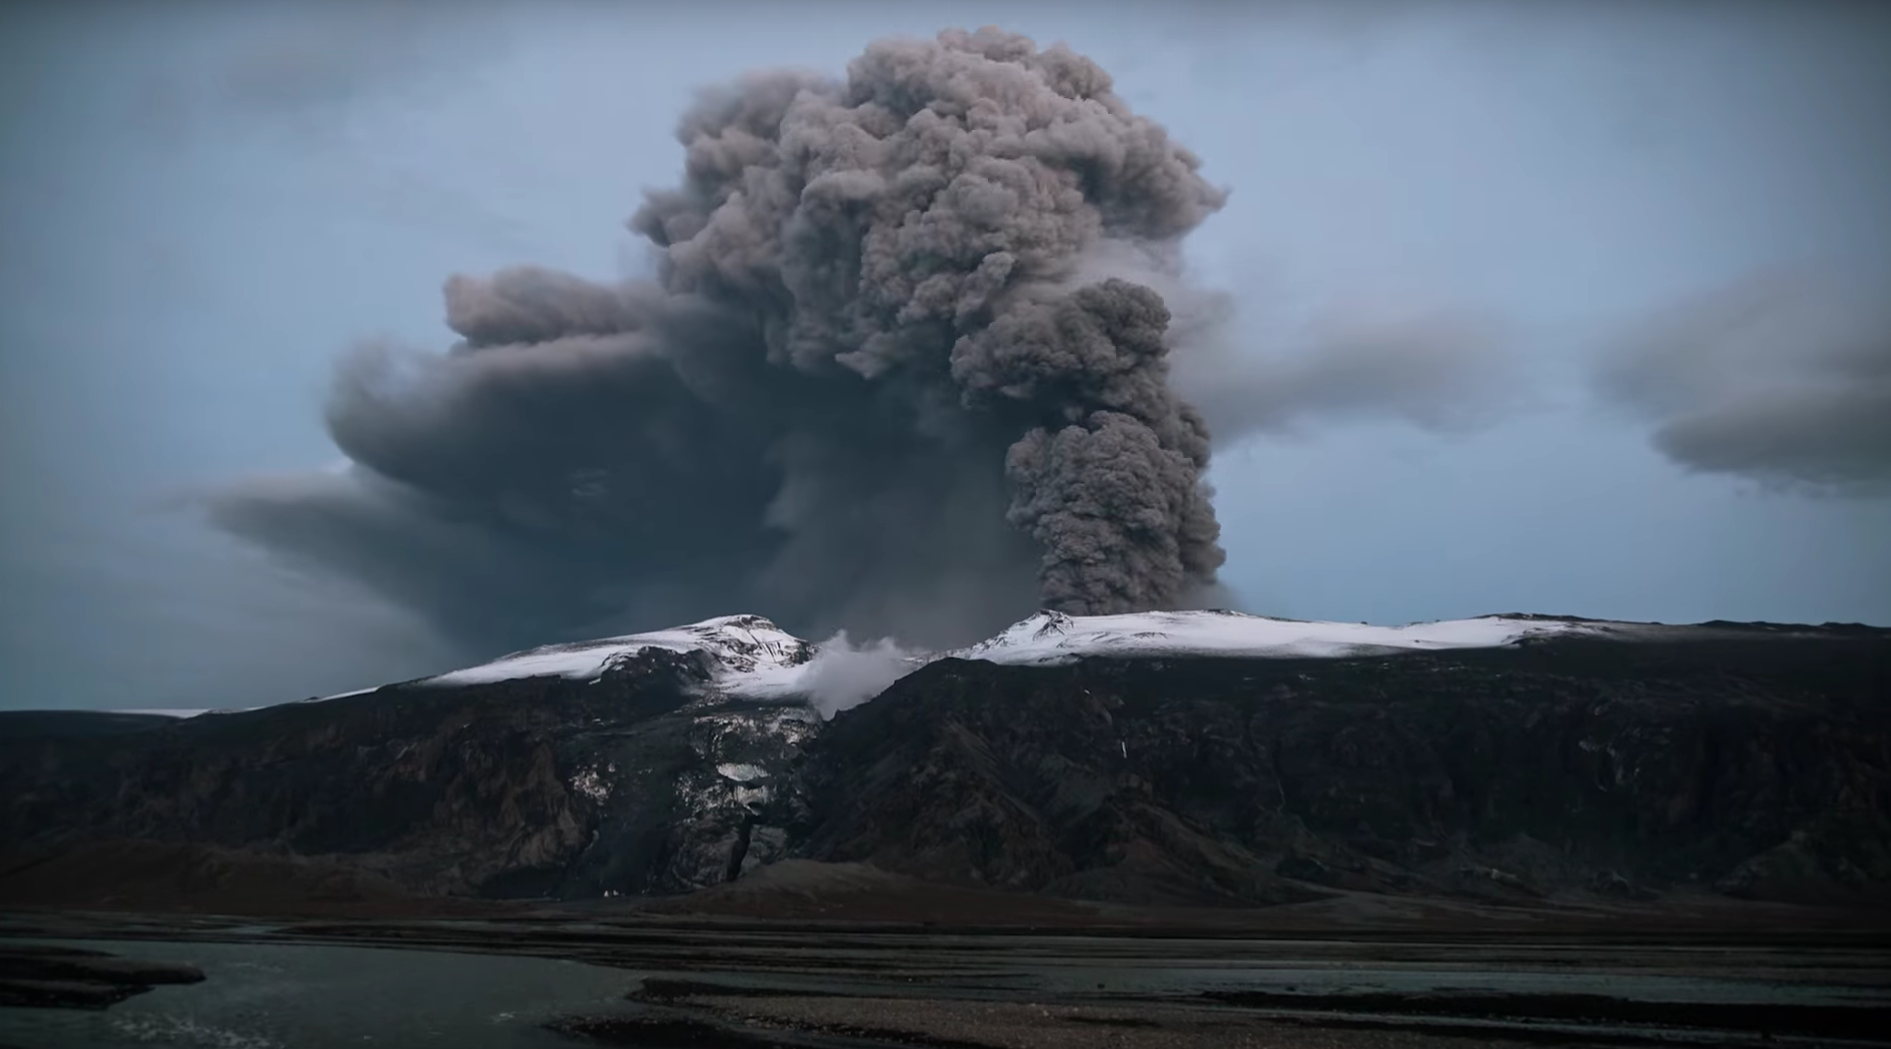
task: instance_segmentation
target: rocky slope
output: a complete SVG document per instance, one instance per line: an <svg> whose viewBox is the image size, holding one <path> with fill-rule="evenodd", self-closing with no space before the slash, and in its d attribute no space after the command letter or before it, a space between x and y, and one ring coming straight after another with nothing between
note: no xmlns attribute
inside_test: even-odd
<svg viewBox="0 0 1891 1049"><path fill-rule="evenodd" d="M23 865L83 843L122 839L183 843L343 862L415 892L500 896L575 896L675 892L726 880L732 872L773 857L784 840L748 833L758 816L783 811L774 824L793 822L800 797L776 792L765 780L786 777L818 716L798 703L767 705L725 695L713 687L724 667L701 651L675 652L657 648L619 660L588 680L555 675L440 685L424 680L326 700L181 719L112 714L0 714L0 837Z"/></svg>
<svg viewBox="0 0 1891 1049"><path fill-rule="evenodd" d="M511 657L483 668L326 700L186 719L44 712L0 715L0 898L52 862L64 873L107 843L138 838L349 871L407 893L569 898L672 893L723 883L782 857L861 863L931 881L1123 903L1259 904L1346 890L1518 900L1659 896L1680 888L1799 903L1891 902L1891 630L1720 625L1670 629L1515 616L1392 630L1200 614L1160 617L1035 617L979 647L924 663L873 700L823 722L805 700L816 650L753 616ZM105 896L126 871L102 870L96 881L61 873L78 903Z"/></svg>
<svg viewBox="0 0 1891 1049"><path fill-rule="evenodd" d="M810 749L812 831L801 847L808 855L1071 896L1148 901L1275 901L1311 885L1403 892L1477 894L1524 899L1571 891L1640 896L1683 885L1766 899L1832 902L1891 896L1891 654L1885 636L1727 630L1639 643L1591 637L1544 639L1509 648L1342 659L1092 659L1052 670L953 660L934 664L833 725Z"/></svg>

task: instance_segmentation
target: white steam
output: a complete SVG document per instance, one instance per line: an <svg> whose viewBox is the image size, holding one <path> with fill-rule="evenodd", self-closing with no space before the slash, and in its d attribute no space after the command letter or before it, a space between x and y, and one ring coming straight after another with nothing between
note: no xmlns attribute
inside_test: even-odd
<svg viewBox="0 0 1891 1049"><path fill-rule="evenodd" d="M922 655L903 649L889 637L857 646L843 629L821 643L799 680L811 707L826 721L837 714L872 699L899 679L919 668L925 662Z"/></svg>

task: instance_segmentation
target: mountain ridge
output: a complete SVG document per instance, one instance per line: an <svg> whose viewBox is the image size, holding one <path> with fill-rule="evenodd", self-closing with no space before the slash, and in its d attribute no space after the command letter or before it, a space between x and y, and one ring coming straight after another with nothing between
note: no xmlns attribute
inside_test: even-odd
<svg viewBox="0 0 1891 1049"><path fill-rule="evenodd" d="M0 892L20 865L65 855L63 872L92 869L76 858L128 838L216 852L219 875L191 875L214 901L218 877L241 883L242 857L292 857L424 898L640 898L720 886L787 859L872 866L919 882L1133 906L1265 906L1339 893L1492 900L1531 907L1664 898L1676 892L1848 906L1891 900L1891 630L1794 626L1783 630L1494 617L1389 629L1203 612L1119 617L1031 616L976 650L926 654L872 701L828 716L794 687L825 655L758 617L721 617L675 630L527 651L462 671L324 699L186 719L115 714L0 714ZM92 882L70 872L56 888L91 903L114 896L122 870L101 860Z"/></svg>
<svg viewBox="0 0 1891 1049"><path fill-rule="evenodd" d="M1418 621L1391 627L1339 621L1302 620L1217 609L1080 616L1046 608L975 644L931 651L892 648L912 670L944 657L1049 663L1080 658L1152 658L1162 656L1277 658L1334 657L1452 648L1501 647L1555 634L1583 634L1629 641L1726 630L1883 632L1891 636L1891 629L1858 624L1787 624L1717 620L1695 624L1673 624L1532 613L1494 613L1461 619ZM740 612L659 630L544 645L508 653L486 662L413 679L300 700L311 703L366 694L394 686L478 684L540 675L595 681L611 663L650 650L701 654L712 662L712 686L733 697L796 699L799 676L830 645L792 635L763 615ZM118 708L116 713L150 713L180 717L258 709L250 708Z"/></svg>

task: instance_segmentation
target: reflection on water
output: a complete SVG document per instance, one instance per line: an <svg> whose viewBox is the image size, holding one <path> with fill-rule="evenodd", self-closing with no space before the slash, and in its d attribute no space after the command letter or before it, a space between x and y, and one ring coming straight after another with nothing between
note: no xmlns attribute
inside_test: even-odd
<svg viewBox="0 0 1891 1049"><path fill-rule="evenodd" d="M201 967L208 979L197 985L159 987L103 1011L0 1008L0 1044L27 1049L78 1047L187 1046L220 1049L295 1049L344 1045L542 1047L570 1047L573 1043L542 1028L544 1021L563 1015L620 1012L635 1008L622 1000L638 974L562 960L341 946L106 941L57 941L145 960L189 963Z"/></svg>
<svg viewBox="0 0 1891 1049"><path fill-rule="evenodd" d="M1697 1024L1699 1039L1720 1043L1750 1033L1699 1011L1727 1005L1780 1009L1880 1007L1891 984L1882 952L1874 949L1676 948L1515 942L1483 945L1294 940L932 935L698 929L684 935L647 929L568 925L553 929L431 921L379 929L405 949L301 942L57 941L136 958L197 964L209 978L199 985L159 987L102 1012L0 1009L0 1046L28 1049L162 1045L264 1049L340 1046L566 1047L576 1044L543 1028L552 1018L637 1012L622 996L647 973L782 991L1031 1001L1204 1003L1203 995L1270 995L1261 1011L1347 1007L1321 995L1578 995L1676 1006L1662 1030L1632 1026L1641 1020L1566 1028L1532 1020L1537 1033L1677 1038L1673 1025ZM563 950L625 966L614 969L573 960L469 953L484 948ZM374 933L366 927L341 930L344 936ZM416 949L420 943L466 951Z"/></svg>

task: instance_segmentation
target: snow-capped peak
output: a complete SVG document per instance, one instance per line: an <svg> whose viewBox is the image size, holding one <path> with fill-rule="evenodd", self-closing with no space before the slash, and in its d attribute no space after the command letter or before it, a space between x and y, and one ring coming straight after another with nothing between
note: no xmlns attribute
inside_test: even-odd
<svg viewBox="0 0 1891 1049"><path fill-rule="evenodd" d="M1086 657L1195 656L1338 657L1400 651L1508 646L1527 637L1593 630L1600 625L1564 620L1494 616L1389 627L1355 623L1297 621L1216 610L1081 616L1046 610L1020 621L998 635L950 655L1005 664L1056 664Z"/></svg>
<svg viewBox="0 0 1891 1049"><path fill-rule="evenodd" d="M1154 612L1090 616L1042 610L983 642L951 652L908 657L886 680L944 656L1009 664L1050 665L1087 657L1240 656L1263 658L1326 658L1398 652L1506 646L1529 637L1601 631L1606 625L1541 617L1494 616L1391 627L1352 623L1289 620L1227 611ZM821 647L787 633L762 616L737 614L664 630L582 642L550 645L509 655L489 663L425 679L422 684L456 686L544 676L594 680L616 664L651 649L704 653L713 664L713 686L722 694L752 698L783 698L809 692Z"/></svg>
<svg viewBox="0 0 1891 1049"><path fill-rule="evenodd" d="M715 684L729 694L766 695L791 691L790 684L816 652L813 645L780 629L771 621L758 615L733 615L668 629L582 642L549 645L504 656L492 662L424 679L423 685L458 686L546 676L593 680L615 665L652 649L681 653L702 652L712 661Z"/></svg>

